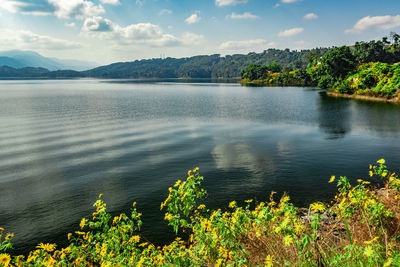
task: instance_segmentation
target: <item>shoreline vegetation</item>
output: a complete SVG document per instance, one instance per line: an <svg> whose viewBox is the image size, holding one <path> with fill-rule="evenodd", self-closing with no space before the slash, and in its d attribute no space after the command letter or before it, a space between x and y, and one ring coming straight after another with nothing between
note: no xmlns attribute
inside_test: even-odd
<svg viewBox="0 0 400 267"><path fill-rule="evenodd" d="M159 208L165 212L164 218L177 234L177 238L168 245L156 247L140 235L141 215L133 202L131 213L112 217L107 211L101 193L94 205L95 210L92 215L82 219L79 225L79 230L68 234L69 246L58 249L56 244L41 243L27 255L11 256L13 235L0 228L0 266L385 266L400 266L400 180L398 175L388 170L384 159L380 159L375 166L369 165L368 179L358 179L356 184L352 185L347 177L331 177L328 183L336 183L339 191L330 203L314 202L307 208L299 209L292 204L288 195L284 194L279 200L274 198L275 191L271 193L269 201L259 203L250 199L241 204L233 200L225 209L209 210L204 203L207 193L201 186L202 179L197 168L189 171L186 181L178 180L173 187L168 188L168 196Z"/></svg>
<svg viewBox="0 0 400 267"><path fill-rule="evenodd" d="M274 68L269 65L252 64L246 67L241 74L242 79L240 83L245 85L254 86L313 86L327 89L328 96L351 98L365 100L395 103L400 103L400 35L391 32L390 37L383 37L381 41L358 42L351 46L334 47L324 54L315 52L307 54L308 63L307 68L299 68L294 70L286 71L275 64Z"/></svg>

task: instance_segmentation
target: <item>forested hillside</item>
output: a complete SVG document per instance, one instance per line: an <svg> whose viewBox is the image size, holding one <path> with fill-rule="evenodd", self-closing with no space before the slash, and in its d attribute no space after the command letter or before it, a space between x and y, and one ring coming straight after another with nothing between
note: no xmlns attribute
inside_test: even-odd
<svg viewBox="0 0 400 267"><path fill-rule="evenodd" d="M327 47L310 50L294 51L287 49L283 50L275 49L268 49L261 53L250 53L246 55L241 54L222 56L218 54L197 56L177 59L173 58L159 59L139 60L131 62L116 63L109 65L96 68L82 73L89 77L112 78L235 78L239 77L242 70L250 64L271 64L275 62L281 66L285 70L290 70L307 66L307 56L310 52L320 54L324 54L328 51Z"/></svg>
<svg viewBox="0 0 400 267"><path fill-rule="evenodd" d="M323 55L316 53L313 51L305 55L308 62L307 68L299 68L293 71L277 70L273 70L270 65L251 64L244 69L241 74L243 83L252 84L287 85L309 85L316 86L336 92L340 94L349 94L374 96L379 97L392 98L400 95L400 64L400 35L392 32L389 37L383 37L382 40L374 40L367 42L357 42L352 46L335 47L331 49Z"/></svg>

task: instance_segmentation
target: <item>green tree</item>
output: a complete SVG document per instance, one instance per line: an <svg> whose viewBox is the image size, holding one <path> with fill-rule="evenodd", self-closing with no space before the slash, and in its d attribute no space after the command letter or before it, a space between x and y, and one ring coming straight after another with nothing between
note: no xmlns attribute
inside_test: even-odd
<svg viewBox="0 0 400 267"><path fill-rule="evenodd" d="M247 79L251 81L256 80L263 79L268 70L268 67L264 65L254 64L252 64L248 66L241 72L241 76L243 79Z"/></svg>
<svg viewBox="0 0 400 267"><path fill-rule="evenodd" d="M338 47L333 49L325 54L321 59L322 71L323 74L321 78L323 78L324 82L320 84L323 88L331 87L337 81L344 78L349 72L355 69L356 65L356 60L349 47L345 46L341 46L343 47Z"/></svg>

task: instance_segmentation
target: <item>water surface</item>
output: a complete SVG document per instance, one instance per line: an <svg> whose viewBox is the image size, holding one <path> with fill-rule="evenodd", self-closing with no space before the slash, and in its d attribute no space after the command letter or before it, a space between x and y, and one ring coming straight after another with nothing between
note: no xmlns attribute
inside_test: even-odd
<svg viewBox="0 0 400 267"><path fill-rule="evenodd" d="M159 204L166 197L169 187L178 179L184 178L188 169L198 166L205 179L204 185L211 196L207 203L212 207L219 207L234 199L240 201L251 198L266 200L272 190L279 193L288 192L295 204L303 206L317 200L329 200L335 192L335 186L327 183L331 175L347 175L354 180L368 175L368 164L384 157L392 169L399 171L400 161L400 107L389 104L330 98L315 88L278 87L262 88L243 87L237 84L205 83L147 82L88 80L49 81L0 81L0 225L15 234L16 252L24 252L40 242L55 241L64 245L67 232L76 230L81 218L92 214L92 205L99 193L103 193L110 211L114 213L127 212L133 201L137 201L139 210L144 214L143 236L158 243L168 240L173 235L162 219L163 215L159 210Z"/></svg>

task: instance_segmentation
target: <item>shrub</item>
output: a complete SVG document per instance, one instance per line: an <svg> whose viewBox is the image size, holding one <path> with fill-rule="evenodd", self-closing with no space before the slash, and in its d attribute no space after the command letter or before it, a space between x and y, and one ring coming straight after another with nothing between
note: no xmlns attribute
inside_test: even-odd
<svg viewBox="0 0 400 267"><path fill-rule="evenodd" d="M18 266L222 266L262 266L386 266L400 266L400 179L396 174L390 172L385 164L385 160L380 159L375 166L370 165L368 179L360 180L353 186L347 177L331 177L330 184L336 181L339 190L335 198L330 204L319 202L312 203L307 209L296 208L290 201L289 196L285 195L279 200L275 200L272 192L269 201L256 203L252 200L247 200L241 205L235 201L230 202L228 207L223 210L209 210L204 204L200 204L208 193L200 187L203 177L199 175L198 168L189 171L186 181L178 181L169 191L167 199L161 203L161 209L166 209L165 219L176 232L185 231L188 237L184 239L178 237L171 243L162 247L156 247L140 236L141 214L136 210L134 202L130 215L123 214L113 217L107 211L101 193L94 205L95 211L90 217L81 219L79 231L68 234L69 245L58 250L55 244L40 244L26 257L21 255L12 257L7 253L11 248L12 234L6 234L3 240L2 235L4 229L0 228L0 266L8 266L12 264ZM383 188L374 188L370 184L375 177L384 183Z"/></svg>

